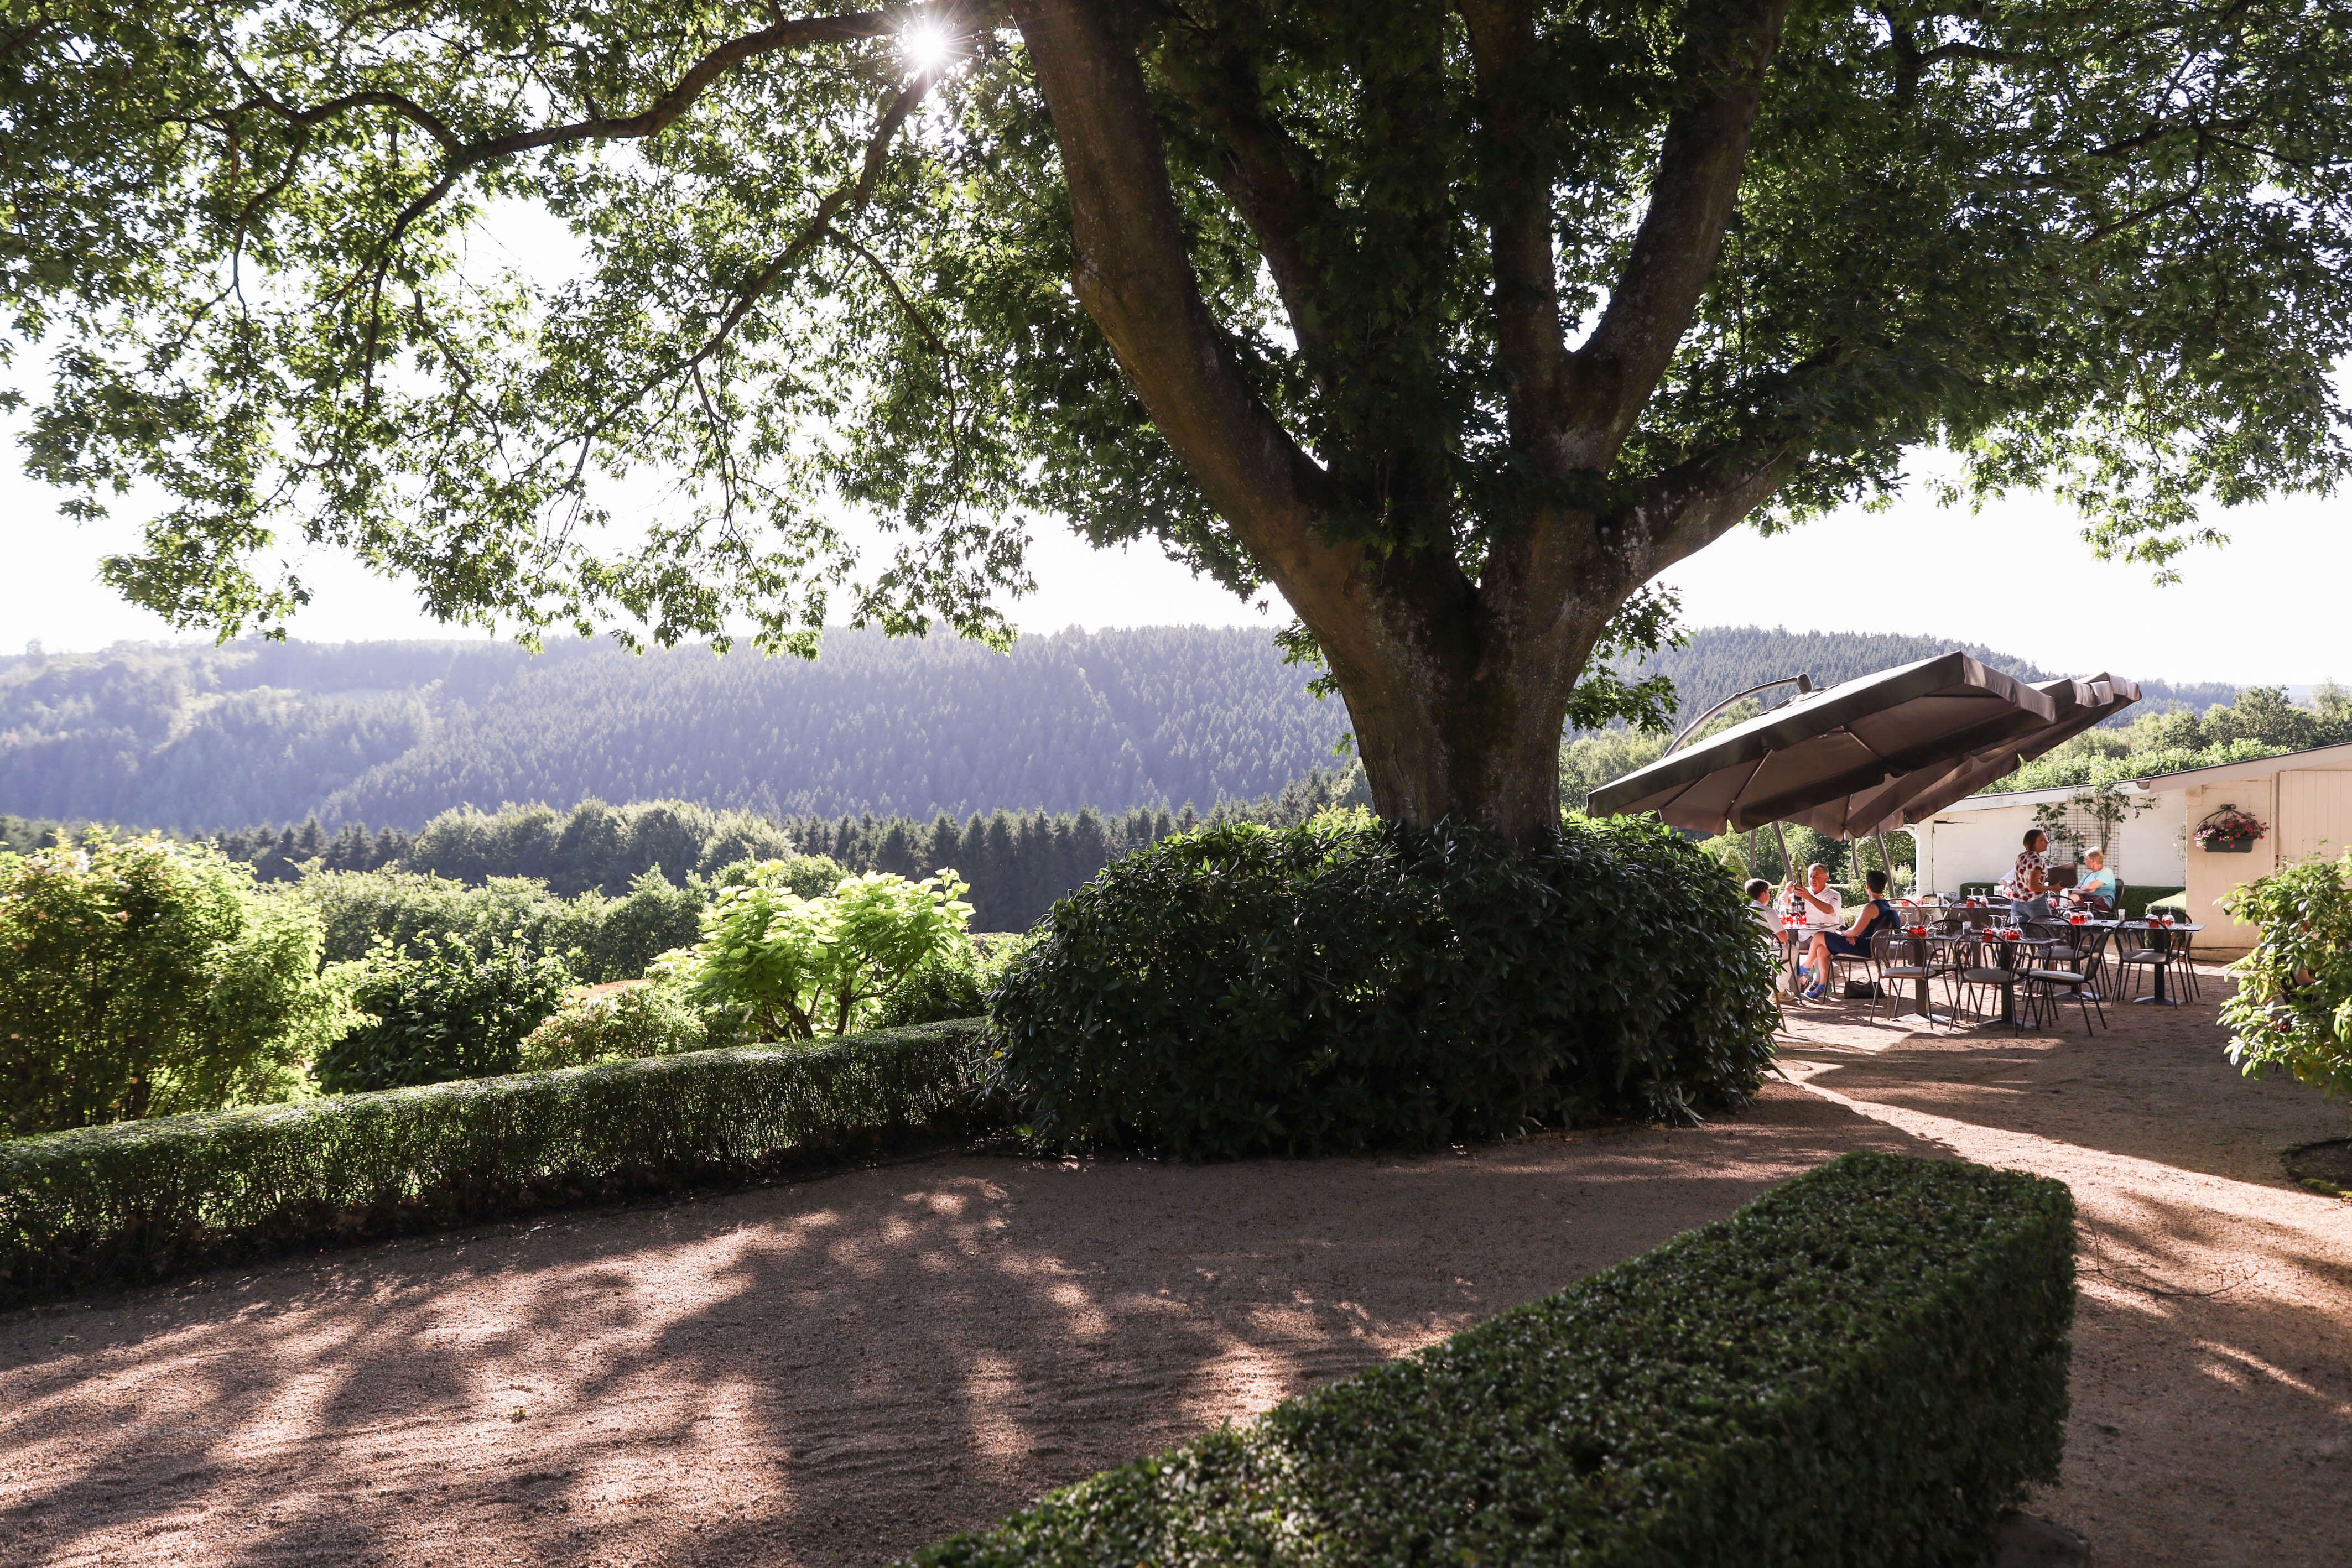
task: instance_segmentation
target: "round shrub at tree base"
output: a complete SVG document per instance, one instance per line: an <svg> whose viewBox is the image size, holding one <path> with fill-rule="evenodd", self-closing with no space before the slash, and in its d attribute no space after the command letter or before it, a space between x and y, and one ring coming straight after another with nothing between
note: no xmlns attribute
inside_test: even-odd
<svg viewBox="0 0 2352 1568"><path fill-rule="evenodd" d="M1037 943L1014 961L989 1000L1002 1071L1034 1135L1052 1144L1131 1140L1195 1159L1428 1145L1612 1113L1678 1120L1749 1101L1769 1064L1775 1022L1770 968L1733 880L1674 833L1652 823L1571 820L1523 855L1480 830L1323 823L1286 831L1228 825L1173 838L1119 861L1052 910Z"/></svg>

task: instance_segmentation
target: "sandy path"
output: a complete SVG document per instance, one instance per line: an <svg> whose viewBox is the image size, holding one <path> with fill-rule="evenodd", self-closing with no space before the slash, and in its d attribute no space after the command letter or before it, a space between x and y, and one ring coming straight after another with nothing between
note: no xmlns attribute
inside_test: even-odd
<svg viewBox="0 0 2352 1568"><path fill-rule="evenodd" d="M2110 1010L2117 1027L2095 1038L1908 1037L1884 1026L1832 1023L1828 1012L1800 1014L1783 1063L1791 1074L1882 1122L1985 1163L2033 1170L2068 1182L2082 1219L2073 1406L2063 1483L2032 1506L2089 1538L2102 1568L2347 1568L2352 1560L2352 1204L2287 1185L2278 1156L2288 1146L2347 1132L2347 1106L2288 1082L2246 1082L2221 1056L2210 974L2202 1007Z"/></svg>
<svg viewBox="0 0 2352 1568"><path fill-rule="evenodd" d="M1622 1129L1422 1158L1188 1166L952 1157L659 1207L599 1212L386 1246L0 1320L0 1561L11 1563L869 1563L994 1516L1049 1489L1433 1339L1727 1212L1765 1186L1854 1145L1910 1146L1907 1136L1786 1086L1739 1122L1687 1132Z"/></svg>

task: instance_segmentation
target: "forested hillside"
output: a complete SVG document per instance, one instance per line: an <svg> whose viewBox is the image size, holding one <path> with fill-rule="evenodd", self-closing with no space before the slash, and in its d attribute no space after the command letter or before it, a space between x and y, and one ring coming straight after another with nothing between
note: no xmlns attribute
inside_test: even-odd
<svg viewBox="0 0 2352 1568"><path fill-rule="evenodd" d="M1317 703L1258 629L1156 628L1024 637L1008 656L967 643L835 632L816 664L691 649L634 657L604 644L563 644L536 657L501 643L240 643L223 648L124 646L94 655L0 657L0 810L31 817L198 830L318 818L330 831L354 821L413 831L439 813L467 805L667 799L793 819L1038 811L1172 810L1266 796L1331 758L1347 717L1339 702ZM1650 663L1676 680L1689 714L1754 681L1804 669L1823 685L1946 650L1936 639L1716 628ZM2175 701L2200 709L2232 695L2228 686L2171 687L2146 680L2153 707ZM2036 679L2044 672L2000 653L1971 649L2003 668Z"/></svg>

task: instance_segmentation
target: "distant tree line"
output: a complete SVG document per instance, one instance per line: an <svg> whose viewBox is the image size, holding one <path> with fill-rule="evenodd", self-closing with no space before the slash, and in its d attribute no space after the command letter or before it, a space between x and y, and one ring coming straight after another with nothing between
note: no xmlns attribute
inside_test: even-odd
<svg viewBox="0 0 2352 1568"><path fill-rule="evenodd" d="M358 850L341 830L358 821L410 832L467 802L671 800L782 820L955 816L1026 810L1115 812L1265 798L1316 767L1328 767L1349 720L1339 701L1318 702L1257 628L1150 628L1024 637L1008 657L968 643L837 632L815 664L688 649L634 657L602 643L559 645L538 656L493 642L121 646L96 655L0 656L0 807L33 819L101 821L194 832L221 823L301 823L314 815L346 861ZM1685 717L1760 678L1805 671L1825 685L1946 650L1943 640L1868 633L1801 633L1749 627L1702 629L1640 667L1673 679ZM2143 712L2228 700L2231 688L2146 683ZM2036 666L1972 645L1969 650L2022 677L2042 677ZM288 862L315 858L307 841L275 852ZM1591 786L1572 768L1571 800Z"/></svg>
<svg viewBox="0 0 2352 1568"><path fill-rule="evenodd" d="M975 930L1022 930L1116 857L1208 821L1247 820L1280 825L1299 823L1327 807L1370 804L1360 768L1315 770L1255 802L1224 802L1204 814L1192 808L975 813L965 819L855 816L778 820L740 810L719 810L681 801L656 800L616 806L592 799L562 812L542 804L509 805L493 812L466 808L441 813L415 834L351 823L331 832L314 817L295 824L223 829L203 835L266 882L295 882L313 867L323 872L408 871L479 887L498 878L534 878L558 897L633 895L649 872L681 888L693 877L707 883L740 862L826 856L849 873L880 870L916 878L952 866L971 884ZM0 816L0 848L30 849L69 841L80 831L77 824Z"/></svg>

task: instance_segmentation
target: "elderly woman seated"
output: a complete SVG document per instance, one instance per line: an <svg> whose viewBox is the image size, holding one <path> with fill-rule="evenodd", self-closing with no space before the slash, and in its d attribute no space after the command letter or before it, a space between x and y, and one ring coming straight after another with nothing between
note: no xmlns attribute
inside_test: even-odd
<svg viewBox="0 0 2352 1568"><path fill-rule="evenodd" d="M1804 994L1810 999L1820 1000L1826 993L1832 956L1867 956L1872 937L1878 929L1894 927L1898 920L1892 903L1885 897L1889 882L1884 870L1871 870L1864 875L1868 900L1858 912L1852 926L1843 933L1832 930L1815 932L1808 961L1816 978Z"/></svg>
<svg viewBox="0 0 2352 1568"><path fill-rule="evenodd" d="M2102 913L2112 912L2118 900L2120 881L2113 872L2105 868L2104 852L2093 848L2084 855L2082 873L2074 890L2079 899Z"/></svg>

